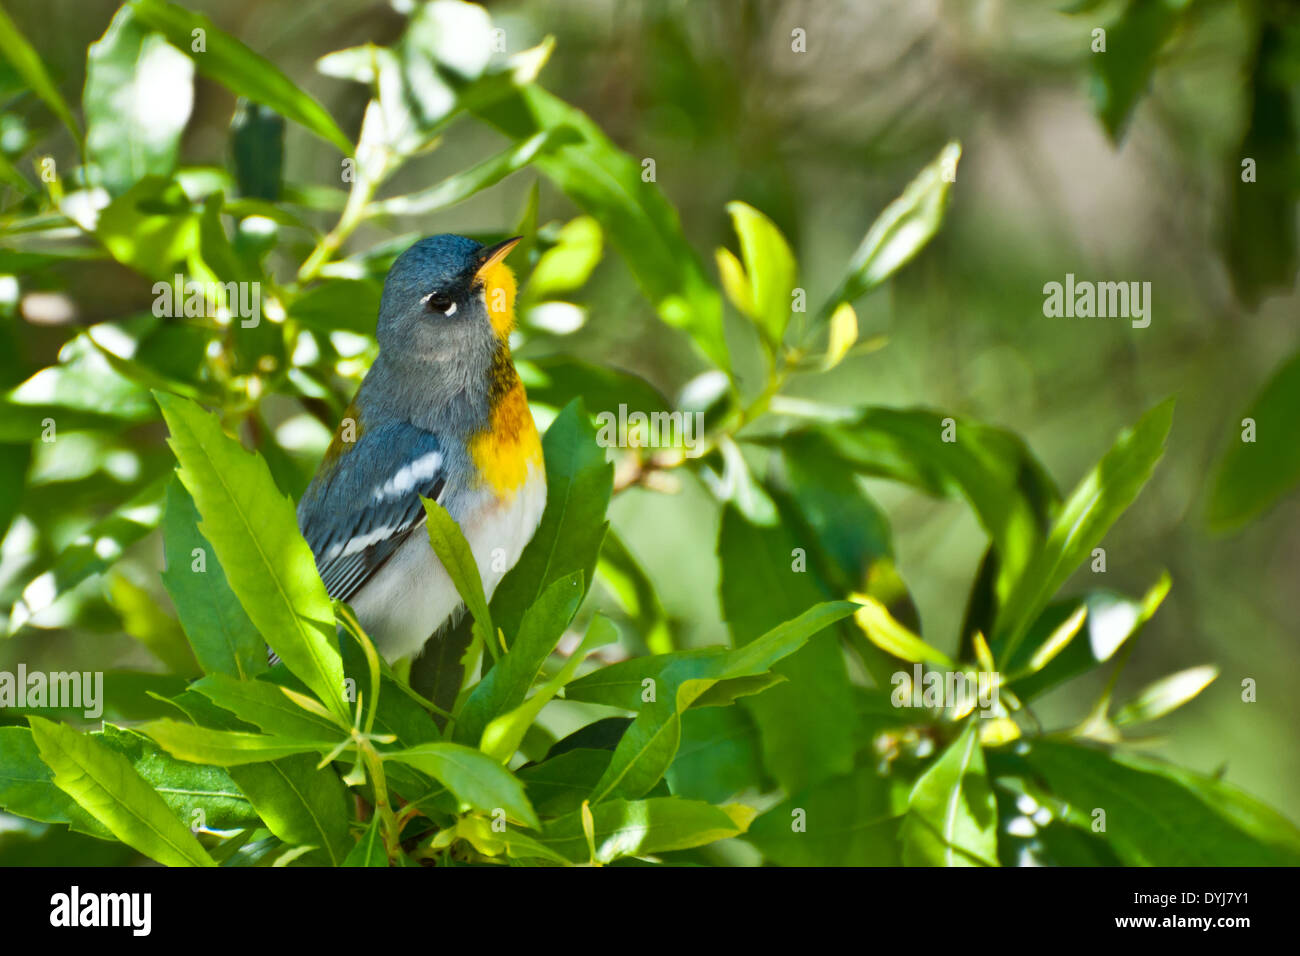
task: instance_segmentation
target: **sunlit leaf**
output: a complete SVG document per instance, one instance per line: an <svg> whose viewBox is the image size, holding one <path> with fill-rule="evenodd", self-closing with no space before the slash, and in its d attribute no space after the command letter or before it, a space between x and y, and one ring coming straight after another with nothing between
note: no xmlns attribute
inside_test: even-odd
<svg viewBox="0 0 1300 956"><path fill-rule="evenodd" d="M33 737L43 760L54 772L54 783L120 840L153 859L167 865L192 866L214 866L214 862L187 827L179 821L158 793L139 776L126 757L110 749L104 744L65 725L32 716L29 720Z"/></svg>
<svg viewBox="0 0 1300 956"><path fill-rule="evenodd" d="M155 394L170 428L169 441L180 463L179 474L204 520L198 529L212 545L234 591L252 621L280 659L339 717L351 724L350 708L343 696L343 670L335 641L333 607L316 571L311 550L299 532L292 503L280 495L265 464L224 433L216 419L192 403L164 393Z"/></svg>
<svg viewBox="0 0 1300 956"><path fill-rule="evenodd" d="M1217 678L1220 669L1213 666L1201 666L1184 670L1160 679L1143 688L1132 700L1121 707L1112 718L1114 725L1121 726L1152 721L1180 707L1196 696Z"/></svg>
<svg viewBox="0 0 1300 956"><path fill-rule="evenodd" d="M268 106L285 117L303 126L347 155L352 155L352 146L328 112L271 63L251 50L239 40L219 29L206 17L163 0L130 0L137 17L151 28L160 32L176 48L190 56L198 70L240 95ZM196 30L201 32L203 47L197 50Z"/></svg>
<svg viewBox="0 0 1300 956"><path fill-rule="evenodd" d="M103 186L117 196L146 175L170 176L175 165L180 139L192 108L194 63L141 23L130 6L123 6L114 17L102 39L88 48L85 92L82 100L87 122L85 145L87 160L96 167Z"/></svg>
<svg viewBox="0 0 1300 956"><path fill-rule="evenodd" d="M1122 432L1108 453L1078 485L1062 505L1049 533L1030 561L998 616L996 650L1003 661L1012 655L1033 620L1070 575L1084 561L1143 488L1164 452L1164 443L1172 423L1173 399L1151 408L1133 427Z"/></svg>

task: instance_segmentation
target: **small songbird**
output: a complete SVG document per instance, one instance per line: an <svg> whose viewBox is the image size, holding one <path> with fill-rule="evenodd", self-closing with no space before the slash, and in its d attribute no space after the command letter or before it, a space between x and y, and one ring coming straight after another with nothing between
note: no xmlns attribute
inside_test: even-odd
<svg viewBox="0 0 1300 956"><path fill-rule="evenodd" d="M503 260L518 242L518 237L487 247L465 237L446 234L420 240L398 257L386 277L377 324L378 355L347 411L297 509L298 520L330 597L349 603L381 653L390 661L413 654L464 609L458 593L431 546L420 496L437 500L457 522L474 553L488 597L534 534L545 506L546 488L541 445L507 341L515 323L515 279Z"/></svg>

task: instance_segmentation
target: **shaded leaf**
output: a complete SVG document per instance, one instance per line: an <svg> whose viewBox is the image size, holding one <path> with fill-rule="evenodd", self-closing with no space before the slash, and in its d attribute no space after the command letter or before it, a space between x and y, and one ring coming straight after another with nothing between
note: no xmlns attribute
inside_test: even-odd
<svg viewBox="0 0 1300 956"><path fill-rule="evenodd" d="M4 10L0 8L0 52L21 76L25 84L44 101L54 114L72 134L75 140L80 140L80 132L68 106L51 79L39 55L19 30Z"/></svg>
<svg viewBox="0 0 1300 956"><path fill-rule="evenodd" d="M1188 4L1188 0L1139 0L1127 3L1119 19L1106 29L1106 51L1090 53L1092 76L1090 86L1094 107L1112 140L1118 141L1139 98L1146 89L1160 51L1175 30Z"/></svg>
<svg viewBox="0 0 1300 956"><path fill-rule="evenodd" d="M831 637L813 642L772 669L787 681L742 702L759 725L764 766L788 792L800 790L818 780L847 773L852 767L853 750L850 684L842 650L837 639ZM797 523L786 519L768 529L753 526L731 507L723 511L717 548L721 571L720 594L722 610L737 648L743 648L779 621L788 620L832 595L811 573L794 571L794 549L806 545L791 534Z"/></svg>
<svg viewBox="0 0 1300 956"><path fill-rule="evenodd" d="M1023 758L1057 797L1067 802L1077 815L1076 825L1089 827L1098 808L1105 811L1106 839L1125 865L1192 866L1296 865L1300 862L1300 832L1292 822L1230 785L1155 760L1121 752L1108 753L1094 747L1040 740L1033 743Z"/></svg>
<svg viewBox="0 0 1300 956"><path fill-rule="evenodd" d="M795 794L766 812L754 822L744 839L762 851L765 858L784 866L895 866L900 863L898 832L906 802L906 789L899 793L897 783L877 774L873 767L862 767Z"/></svg>
<svg viewBox="0 0 1300 956"><path fill-rule="evenodd" d="M1296 353L1281 365L1241 415L1234 418L1227 449L1216 470L1207 515L1212 527L1221 530L1233 528L1262 513L1300 482L1300 427L1297 423L1295 410L1300 407L1300 353ZM1254 422L1254 442L1242 441L1243 421L1248 418Z"/></svg>
<svg viewBox="0 0 1300 956"><path fill-rule="evenodd" d="M163 519L165 568L161 575L197 660L205 672L226 674L244 680L267 670L266 645L231 589L216 553L198 529L199 515L192 499L179 478L173 477L167 486L165 515Z"/></svg>
<svg viewBox="0 0 1300 956"><path fill-rule="evenodd" d="M376 813L372 818L356 845L348 854L341 865L345 867L387 867L389 862L382 835L381 817Z"/></svg>
<svg viewBox="0 0 1300 956"><path fill-rule="evenodd" d="M456 740L467 745L478 745L489 723L495 718L520 705L578 608L584 592L581 573L574 573L552 584L526 612L507 654L499 660L473 690L458 715L454 735Z"/></svg>

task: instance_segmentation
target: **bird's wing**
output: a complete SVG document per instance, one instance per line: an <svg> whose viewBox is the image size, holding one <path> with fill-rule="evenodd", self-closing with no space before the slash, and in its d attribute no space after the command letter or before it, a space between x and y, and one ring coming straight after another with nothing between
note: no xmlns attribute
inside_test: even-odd
<svg viewBox="0 0 1300 956"><path fill-rule="evenodd" d="M362 433L351 445L334 445L298 506L299 525L312 550L322 580L331 598L348 602L411 533L425 524L426 514L419 497L439 499L446 485L447 472L444 449L435 434L405 422L393 422Z"/></svg>

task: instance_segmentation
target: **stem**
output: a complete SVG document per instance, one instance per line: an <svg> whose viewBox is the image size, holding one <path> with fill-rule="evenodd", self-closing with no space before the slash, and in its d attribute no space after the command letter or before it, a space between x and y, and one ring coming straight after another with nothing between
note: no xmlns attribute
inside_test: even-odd
<svg viewBox="0 0 1300 956"><path fill-rule="evenodd" d="M390 860L395 859L400 849L400 829L387 792L386 779L382 764L382 759L369 741L362 738L358 744L359 753L370 776L375 796L375 811L380 817L386 852Z"/></svg>

